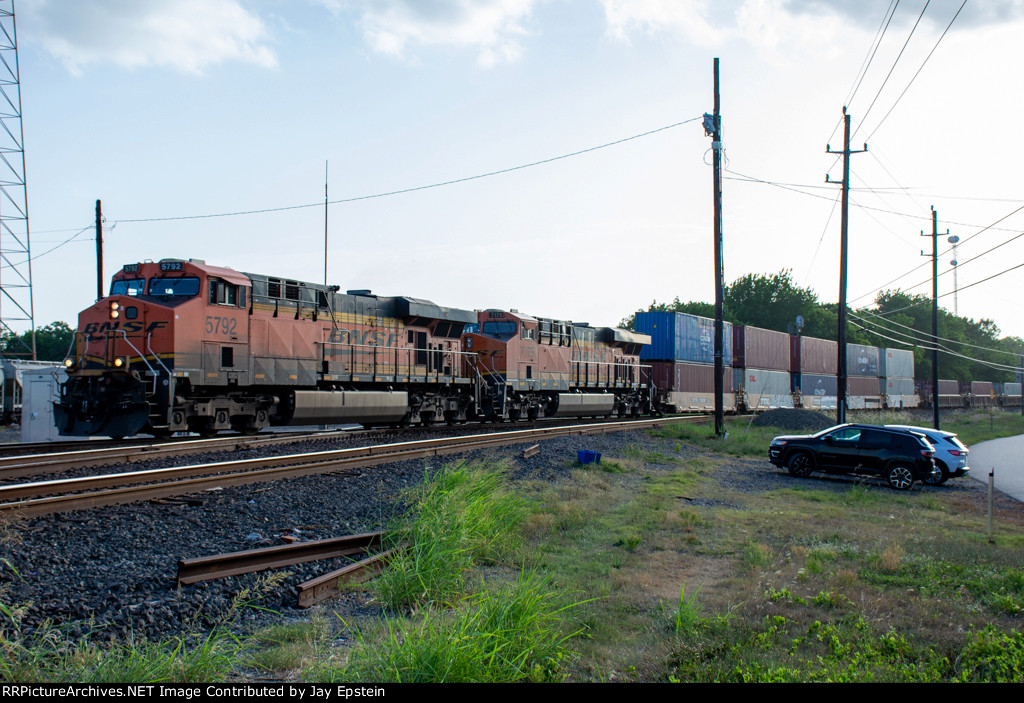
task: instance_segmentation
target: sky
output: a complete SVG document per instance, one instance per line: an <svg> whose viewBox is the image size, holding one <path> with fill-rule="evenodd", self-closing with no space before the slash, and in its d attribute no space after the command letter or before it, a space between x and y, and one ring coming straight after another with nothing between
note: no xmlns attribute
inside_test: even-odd
<svg viewBox="0 0 1024 703"><path fill-rule="evenodd" d="M840 207L841 160L843 112L846 105L853 124L851 167L848 301L854 307L870 305L881 288L930 295L931 207L938 213L941 306L954 311L954 278L946 232L960 237L955 308L963 317L992 319L1004 334L1024 337L1020 283L1024 267L1024 200L1020 177L1024 1L967 1L922 0L309 0L16 0L16 13L36 324L69 321L96 299L94 201L102 200L106 280L126 262L190 257L243 271L323 283L327 184L327 280L342 288L416 297L451 307L512 309L538 316L610 325L655 301L714 299L712 151L699 117L713 110L713 59L719 56L725 173L723 183L725 280L789 270L796 285L813 288L823 303L838 301Z"/></svg>

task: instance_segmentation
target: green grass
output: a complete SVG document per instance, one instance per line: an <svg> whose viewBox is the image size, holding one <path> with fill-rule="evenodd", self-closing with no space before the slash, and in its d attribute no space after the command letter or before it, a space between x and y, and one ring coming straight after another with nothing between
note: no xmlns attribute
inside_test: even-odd
<svg viewBox="0 0 1024 703"><path fill-rule="evenodd" d="M403 607L435 601L457 600L466 592L466 576L475 565L496 562L517 554L520 545L519 528L526 511L524 503L508 489L504 466L460 463L446 468L409 494L410 508L390 530L385 541L391 546L408 545L391 562L388 569L375 581L375 589L381 601L389 607Z"/></svg>
<svg viewBox="0 0 1024 703"><path fill-rule="evenodd" d="M266 672L283 672L301 669L307 662L315 661L320 647L327 634L326 624L320 619L308 622L274 625L259 632L247 640L247 666Z"/></svg>
<svg viewBox="0 0 1024 703"><path fill-rule="evenodd" d="M714 435L714 428L706 423L670 423L651 431L651 435L680 441L684 444L698 447L728 456L765 458L770 439L785 432L777 428L752 426L749 420L730 419L725 422L726 437L720 439Z"/></svg>
<svg viewBox="0 0 1024 703"><path fill-rule="evenodd" d="M154 641L142 638L101 642L85 638L69 641L59 629L49 625L29 631L23 630L22 621L28 607L6 604L0 591L0 680L7 682L39 682L62 683L215 682L227 680L236 674L244 659L248 646L245 640L231 633L235 618L242 609L256 607L261 596L277 587L286 574L280 572L258 581L256 585L239 592L224 620L205 635L187 634ZM0 560L3 566L10 568L8 562Z"/></svg>
<svg viewBox="0 0 1024 703"><path fill-rule="evenodd" d="M317 666L307 672L309 680L321 682L356 682L363 681L417 683L517 682L522 681L546 682L562 680L564 664L572 657L567 642L579 632L565 632L564 613L573 605L556 593L551 584L535 573L523 571L515 582L482 590L447 609L427 608L411 619L388 619L368 629L356 631L357 643L342 666Z"/></svg>
<svg viewBox="0 0 1024 703"><path fill-rule="evenodd" d="M34 633L30 639L9 629L0 633L0 649L4 650L0 664L0 680L11 683L30 682L67 683L204 682L224 681L235 671L243 651L243 642L226 630L219 629L203 638L184 636L157 641L132 640L101 644L83 640L67 642L55 629Z"/></svg>

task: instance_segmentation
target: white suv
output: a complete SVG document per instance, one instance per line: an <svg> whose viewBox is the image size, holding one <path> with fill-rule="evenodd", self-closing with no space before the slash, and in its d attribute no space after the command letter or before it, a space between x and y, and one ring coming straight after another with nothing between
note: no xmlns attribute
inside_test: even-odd
<svg viewBox="0 0 1024 703"><path fill-rule="evenodd" d="M946 482L950 477L960 477L966 475L969 471L968 460L969 450L957 437L955 433L923 427L898 425L884 425L889 428L907 430L924 434L935 449L934 462L939 471L932 479L924 479L925 483L932 485L940 485Z"/></svg>

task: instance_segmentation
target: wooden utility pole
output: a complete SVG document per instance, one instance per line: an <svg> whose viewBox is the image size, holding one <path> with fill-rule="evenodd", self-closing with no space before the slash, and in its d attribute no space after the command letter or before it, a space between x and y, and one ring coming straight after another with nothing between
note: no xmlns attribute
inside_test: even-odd
<svg viewBox="0 0 1024 703"><path fill-rule="evenodd" d="M937 231L937 211L932 207L932 216L933 230L931 235L933 242L932 262L933 274L932 336L932 348L933 424L934 429L940 429L940 420L938 378L938 336L937 332L938 320L938 303L937 280L938 276L937 265L938 260Z"/></svg>
<svg viewBox="0 0 1024 703"><path fill-rule="evenodd" d="M328 165L329 161L325 161L325 188L324 211L324 285L328 286Z"/></svg>
<svg viewBox="0 0 1024 703"><path fill-rule="evenodd" d="M714 349L715 369L715 433L719 438L724 435L724 286L722 195L722 144L719 81L719 57L714 59L714 115L704 114L704 126L707 135L712 137L713 159L714 237L715 276L715 345Z"/></svg>
<svg viewBox="0 0 1024 703"><path fill-rule="evenodd" d="M97 198L95 208L95 230L96 248L97 270L97 300L104 298L103 291L104 280L103 277L103 238L102 215L101 201Z"/></svg>
<svg viewBox="0 0 1024 703"><path fill-rule="evenodd" d="M843 169L841 215L840 277L839 286L837 354L837 423L841 424L846 422L847 369L846 331L847 267L848 250L849 178L850 169L849 160L850 154L867 152L867 144L862 150L850 151L850 135L851 119L844 105L843 109L844 121L844 147L842 152L833 152L828 144L826 153L843 153ZM835 183L826 174L826 182Z"/></svg>

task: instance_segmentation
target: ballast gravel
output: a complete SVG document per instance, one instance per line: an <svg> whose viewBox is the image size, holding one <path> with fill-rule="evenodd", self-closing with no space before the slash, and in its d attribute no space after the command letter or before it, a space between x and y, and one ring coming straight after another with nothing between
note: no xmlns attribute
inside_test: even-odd
<svg viewBox="0 0 1024 703"><path fill-rule="evenodd" d="M266 594L260 584L267 574L250 574L175 588L177 560L280 544L286 539L324 539L381 529L402 510L401 493L444 465L461 460L507 460L513 479L561 481L577 467L577 450L591 450L610 456L662 455L686 461L702 451L642 432L620 432L598 435L560 437L541 441L539 455L523 459L524 444L424 460L408 461L364 469L204 492L193 505L144 502L0 523L0 600L9 605L28 605L21 629L29 635L48 622L73 639L84 635L101 640L141 637L161 640L182 633L209 630L233 616L232 628L239 632L306 613L295 609L297 584L345 565L345 560L306 563L281 570L292 573ZM794 479L762 459L724 459L711 477L730 492L755 493L792 485L794 480L815 481L839 491L849 489L850 479ZM332 610L358 615L375 611L375 605L360 593L346 593L331 601ZM964 478L937 489L946 493L981 489ZM698 505L737 507L713 498L687 499ZM648 465L645 470L678 469L679 462ZM242 602L259 607L231 608Z"/></svg>

